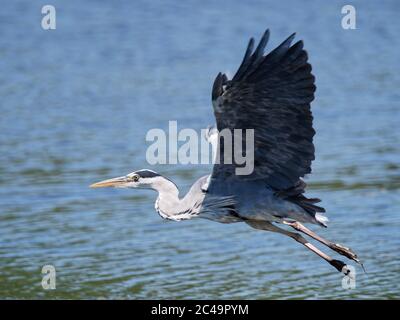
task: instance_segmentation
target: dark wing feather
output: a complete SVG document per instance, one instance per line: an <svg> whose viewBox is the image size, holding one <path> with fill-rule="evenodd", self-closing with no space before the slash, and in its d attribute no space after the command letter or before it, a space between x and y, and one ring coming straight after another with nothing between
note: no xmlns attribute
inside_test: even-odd
<svg viewBox="0 0 400 320"><path fill-rule="evenodd" d="M222 158L223 152L223 143L220 147L221 164L215 164L213 171L213 178L234 176L238 179L264 179L267 184L276 189L281 190L289 188L297 184L300 178L311 171L311 163L314 158L314 151L313 138L315 132L312 126L313 118L310 109L310 103L314 99L315 85L307 54L303 47L303 42L299 41L291 46L295 33L286 39L282 44L265 56L264 49L270 36L267 29L253 54L254 40L251 39L242 62L235 76L229 82L225 75L220 73L215 79L212 95L215 116L218 130L229 129L254 129L255 145L254 172L246 176L239 176L235 175L236 164L224 164Z"/></svg>

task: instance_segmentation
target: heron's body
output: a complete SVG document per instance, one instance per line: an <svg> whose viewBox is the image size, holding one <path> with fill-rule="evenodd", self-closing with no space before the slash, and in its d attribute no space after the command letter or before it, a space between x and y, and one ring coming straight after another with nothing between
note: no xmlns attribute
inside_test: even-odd
<svg viewBox="0 0 400 320"><path fill-rule="evenodd" d="M304 197L306 185L302 179L306 174L311 172L311 165L314 155L312 116L310 106L315 91L314 78L302 40L291 46L294 34L265 56L264 50L269 38L269 31L267 30L254 51L254 40L251 39L240 67L232 79L228 80L226 75L219 73L214 82L212 90L212 101L217 128L209 131L208 138L213 147L215 154L218 145L220 154L224 156L219 163L214 165L212 174L203 177L196 181L186 195L180 195L178 187L169 179L151 170L139 170L127 175L93 184L92 187L107 187L140 188L153 189L159 193L154 207L162 218L176 221L203 218L222 223L244 222L257 229L281 233L298 241L331 264L340 271L349 272L345 264L341 261L330 258L300 235L277 227L276 223L286 225L306 234L339 253L357 262L357 257L350 249L324 239L305 227L300 223L312 223L326 227L327 218L321 214L326 211L321 207L316 205L321 200ZM248 174L238 174L239 164L232 160L232 152L224 153L225 141L220 140L218 132L222 130L234 131L236 129L254 129L254 170ZM242 136L242 143L247 143Z"/></svg>
<svg viewBox="0 0 400 320"><path fill-rule="evenodd" d="M278 197L274 191L263 183L263 181L238 183L234 182L230 184L222 185L220 189L215 185L209 189L210 174L197 180L186 195L180 198L178 188L174 185L169 187L174 189L174 193L166 192L164 188L157 190L159 193L155 205L156 210L162 218L176 221L190 219L197 217L223 223L242 222L246 220L259 220L271 222L294 221L323 224L325 220L317 215L317 219L295 204Z"/></svg>

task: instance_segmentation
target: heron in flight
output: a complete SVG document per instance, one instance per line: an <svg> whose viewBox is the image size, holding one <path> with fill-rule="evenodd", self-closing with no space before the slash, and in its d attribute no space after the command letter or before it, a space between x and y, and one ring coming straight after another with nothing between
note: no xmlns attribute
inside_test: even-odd
<svg viewBox="0 0 400 320"><path fill-rule="evenodd" d="M91 188L108 187L153 189L159 193L154 207L162 218L175 221L203 218L222 223L243 222L256 229L275 232L289 237L300 243L326 261L339 271L348 274L350 269L344 262L330 257L308 241L300 232L312 238L340 254L358 263L357 255L349 248L323 238L304 226L304 222L326 227L327 218L323 215L325 209L315 204L321 200L304 196L306 185L302 178L311 171L311 163L314 159L313 137L315 132L312 126L313 119L310 107L316 89L307 54L303 47L303 40L291 45L296 34L291 35L276 48L267 54L264 52L270 33L266 30L256 48L254 38L250 39L242 62L232 79L221 73L217 75L212 88L212 102L217 128L209 130L207 138L213 144L213 150L218 145L222 154L225 145L217 135L221 130L254 129L254 171L247 175L237 175L235 170L239 165L234 162L222 161L214 164L211 175L205 176L196 181L185 196L181 197L177 186L172 180L148 169L139 170L120 177L106 180L92 184ZM293 227L297 232L287 230Z"/></svg>

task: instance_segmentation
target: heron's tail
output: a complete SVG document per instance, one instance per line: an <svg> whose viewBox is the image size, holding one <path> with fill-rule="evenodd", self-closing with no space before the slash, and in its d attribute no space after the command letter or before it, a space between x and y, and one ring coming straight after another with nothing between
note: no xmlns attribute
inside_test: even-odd
<svg viewBox="0 0 400 320"><path fill-rule="evenodd" d="M317 223L324 227L327 227L326 223L328 220L328 218L320 213L326 212L324 208L314 204L322 201L317 198L308 198L303 195L306 187L306 183L301 179L299 179L298 183L291 187L287 189L278 191L275 194L278 196L299 206L308 213L315 219Z"/></svg>

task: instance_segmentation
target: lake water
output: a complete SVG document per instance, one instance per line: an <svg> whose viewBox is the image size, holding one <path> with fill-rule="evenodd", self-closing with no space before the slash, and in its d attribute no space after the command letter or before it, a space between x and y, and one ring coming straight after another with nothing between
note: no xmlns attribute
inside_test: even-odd
<svg viewBox="0 0 400 320"><path fill-rule="evenodd" d="M120 1L116 2L51 0L57 11L57 30L46 31L41 28L41 1L9 1L1 4L0 21L0 298L54 298L205 299L343 299L400 298L400 118L399 1L352 1L357 11L357 30L344 30L341 26L343 1L254 1L251 5L241 1L218 2ZM201 129L214 122L210 99L212 82L219 71L233 73L239 64L250 36L260 37L266 27L271 29L270 50L294 31L305 43L316 78L317 92L313 103L316 155L312 174L307 179L309 196L320 197L330 219L329 229L310 226L324 237L352 247L365 263L367 275L357 266L356 289L344 290L341 285L342 276L325 262L289 238L252 229L244 224L225 225L199 219L177 223L164 221L154 211L155 194L149 191L102 189L88 189L91 183L146 167L154 169L174 180L185 192L198 177L210 172L211 165L162 165L151 167L146 162L146 132L152 128L168 128L168 120L177 120L179 128ZM57 273L57 290L42 290L41 268L48 264L54 265Z"/></svg>

